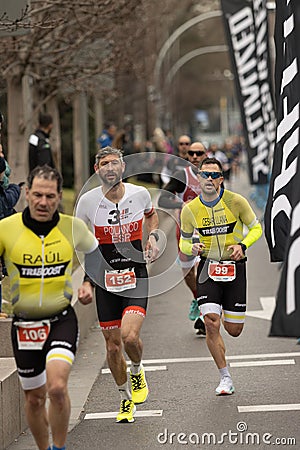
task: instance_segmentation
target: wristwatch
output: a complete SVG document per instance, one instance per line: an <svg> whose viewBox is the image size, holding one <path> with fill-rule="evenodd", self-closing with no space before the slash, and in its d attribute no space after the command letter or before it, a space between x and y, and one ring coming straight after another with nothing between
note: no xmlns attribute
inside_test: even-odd
<svg viewBox="0 0 300 450"><path fill-rule="evenodd" d="M152 236L155 238L156 242L158 242L159 238L159 237L158 233L154 232L150 232L149 237Z"/></svg>
<svg viewBox="0 0 300 450"><path fill-rule="evenodd" d="M241 243L237 244L240 245L242 249L244 254L246 253L247 247L245 244Z"/></svg>

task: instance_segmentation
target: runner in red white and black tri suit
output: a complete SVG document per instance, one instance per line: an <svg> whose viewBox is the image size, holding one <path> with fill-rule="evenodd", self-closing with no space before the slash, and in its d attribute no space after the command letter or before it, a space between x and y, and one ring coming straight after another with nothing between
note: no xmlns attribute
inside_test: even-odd
<svg viewBox="0 0 300 450"><path fill-rule="evenodd" d="M118 386L121 397L120 412L117 417L116 422L134 422L135 404L144 402L148 395L148 389L143 367L141 363L143 346L140 337L140 330L146 314L148 295L148 276L146 266L146 260L154 260L158 250L156 245L159 235L155 231L158 226L158 216L153 206L149 192L144 187L122 182L122 177L125 167L121 151L107 146L96 154L95 172L99 175L102 185L87 192L80 198L77 206L76 215L92 226L103 256L103 267L97 280L86 273L84 287L78 298L83 304L92 301L92 286L96 286L96 299L99 322L106 342L108 364ZM126 365L122 350L122 342L125 350L131 361L131 370L130 374L132 391L130 391L127 380ZM148 234L144 252L142 247L143 223L145 223Z"/></svg>

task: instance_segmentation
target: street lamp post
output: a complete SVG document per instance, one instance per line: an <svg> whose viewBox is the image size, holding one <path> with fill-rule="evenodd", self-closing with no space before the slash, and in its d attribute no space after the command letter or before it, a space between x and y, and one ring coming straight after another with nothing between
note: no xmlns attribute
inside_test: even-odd
<svg viewBox="0 0 300 450"><path fill-rule="evenodd" d="M210 19L222 16L222 11L217 10L201 14L189 20L176 29L169 37L165 42L162 47L158 55L154 69L154 84L156 92L156 96L157 100L156 105L156 118L157 126L161 126L160 121L162 105L161 85L160 80L162 63L167 53L170 48L179 37L186 31L195 25L204 21Z"/></svg>

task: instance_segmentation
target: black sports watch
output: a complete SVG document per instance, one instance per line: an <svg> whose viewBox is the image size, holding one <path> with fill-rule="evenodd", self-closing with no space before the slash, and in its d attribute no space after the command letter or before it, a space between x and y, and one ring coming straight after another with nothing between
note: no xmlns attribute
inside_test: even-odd
<svg viewBox="0 0 300 450"><path fill-rule="evenodd" d="M159 240L159 236L158 233L154 232L150 232L149 237L152 236L155 238L156 242L160 241Z"/></svg>
<svg viewBox="0 0 300 450"><path fill-rule="evenodd" d="M246 253L247 247L245 244L241 243L237 244L240 245L242 249L244 254Z"/></svg>

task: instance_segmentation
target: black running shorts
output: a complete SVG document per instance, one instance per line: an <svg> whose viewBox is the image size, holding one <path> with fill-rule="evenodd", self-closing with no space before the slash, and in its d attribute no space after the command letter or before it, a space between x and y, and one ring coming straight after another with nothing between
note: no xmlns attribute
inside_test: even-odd
<svg viewBox="0 0 300 450"><path fill-rule="evenodd" d="M207 271L208 269L208 260L202 258L198 266L197 279L197 295L199 305L202 305L206 303L214 303L222 306L222 309L228 311L245 313L246 309L246 265L245 261L241 261L236 262L236 278L232 281L215 281L209 278Z"/></svg>
<svg viewBox="0 0 300 450"><path fill-rule="evenodd" d="M24 389L31 389L41 387L37 384L43 385L45 381L45 375L41 375L45 371L46 361L55 359L64 361L70 364L73 362L77 348L79 335L77 318L73 308L70 305L65 311L50 319L50 332L44 345L41 350L21 350L18 348L17 331L17 327L16 323L20 321L18 318L14 318L12 323L11 334L13 349L17 367L21 382Z"/></svg>
<svg viewBox="0 0 300 450"><path fill-rule="evenodd" d="M123 315L128 313L137 314L145 318L148 300L148 275L146 267L145 265L135 267L137 282L135 289L130 289L117 293L107 291L105 288L96 285L96 300L97 310L100 327L104 330L119 328L121 327L121 322Z"/></svg>

